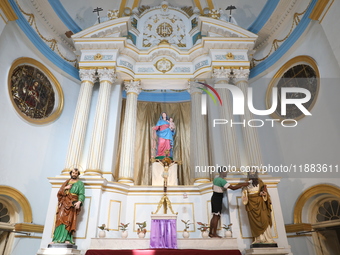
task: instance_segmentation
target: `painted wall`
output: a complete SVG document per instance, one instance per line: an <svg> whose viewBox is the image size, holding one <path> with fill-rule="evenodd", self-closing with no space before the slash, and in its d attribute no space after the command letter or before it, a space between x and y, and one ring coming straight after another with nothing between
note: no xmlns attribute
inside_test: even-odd
<svg viewBox="0 0 340 255"><path fill-rule="evenodd" d="M59 175L64 167L66 154L75 106L77 102L79 87L79 83L64 76L60 70L56 70L34 47L17 26L15 22L8 22L1 35L0 40L0 78L1 82L0 91L0 106L2 110L0 114L1 123L0 128L1 139L0 157L1 159L0 170L1 175L0 184L10 186L18 190L25 195L31 205L33 216L33 223L44 225L49 199L49 193L51 186L48 181L47 177ZM62 88L64 95L64 108L60 117L51 123L43 125L32 124L27 122L19 116L11 102L8 89L7 79L9 70L13 62L19 57L29 57L34 59L45 65L53 74L59 82ZM27 254L35 254L39 247L40 239L16 238L14 245L13 255ZM27 252L28 246L31 251Z"/></svg>
<svg viewBox="0 0 340 255"><path fill-rule="evenodd" d="M5 15L1 9L0 10L0 35L3 30L7 22L7 19Z"/></svg>
<svg viewBox="0 0 340 255"><path fill-rule="evenodd" d="M340 35L339 33L336 25L338 20L337 17L338 12L339 14L340 8L340 2L338 1L329 1L332 3L330 7L327 12L327 8L325 11L325 16L321 15L320 23L325 32L325 34L330 44L331 49L334 53L336 60L337 58L338 65L340 65L340 47L339 43L340 39Z"/></svg>
<svg viewBox="0 0 340 255"><path fill-rule="evenodd" d="M285 165L324 164L333 165L333 174L328 166L328 172L322 174L300 173L271 173L272 176L278 176L283 177L280 184L278 186L282 208L284 208L283 215L285 224L293 224L293 212L297 198L309 187L322 183L326 183L335 185L339 187L339 173L334 173L334 166L339 164L338 155L340 140L338 129L340 122L337 112L339 105L338 95L340 94L339 79L340 69L337 59L339 56L337 52L333 50L324 29L316 20L310 25L308 29L295 47L276 63L274 70L263 77L251 83L256 98L255 105L255 109L265 109L265 94L270 81L280 67L289 60L300 55L306 55L311 57L316 61L321 77L319 94L316 103L311 111L312 116L305 117L298 121L298 125L293 128L286 128L277 123L273 129L269 124L258 129L261 150L263 157L263 161L265 165ZM315 254L311 241L311 237L297 237L288 239L294 254ZM263 120L272 118L266 116L257 116L255 117Z"/></svg>

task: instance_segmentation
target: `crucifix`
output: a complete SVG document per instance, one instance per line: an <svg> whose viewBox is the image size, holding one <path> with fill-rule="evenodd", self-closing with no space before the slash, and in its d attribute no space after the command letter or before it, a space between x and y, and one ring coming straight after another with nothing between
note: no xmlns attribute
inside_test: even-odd
<svg viewBox="0 0 340 255"><path fill-rule="evenodd" d="M167 210L169 206L170 211L174 214L178 214L174 212L172 208L170 199L167 196L168 175L169 174L168 171L170 166L177 163L177 164L182 162L180 162L174 161L169 158L169 150L166 151L165 152L165 158L161 159L163 160L154 159L151 161L156 162L158 162L162 164L164 168L163 177L164 178L163 187L164 194L160 201L156 210L156 212L152 212L152 214L157 214L161 207L164 206L164 214L167 214Z"/></svg>
<svg viewBox="0 0 340 255"><path fill-rule="evenodd" d="M97 8L93 10L93 12L97 12L98 23L100 23L100 19L99 12L102 11L103 11L103 9L98 7Z"/></svg>

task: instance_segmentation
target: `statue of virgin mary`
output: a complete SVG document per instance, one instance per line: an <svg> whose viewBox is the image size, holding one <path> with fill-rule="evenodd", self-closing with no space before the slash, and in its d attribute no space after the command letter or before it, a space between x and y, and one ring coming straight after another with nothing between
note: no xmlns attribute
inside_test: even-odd
<svg viewBox="0 0 340 255"><path fill-rule="evenodd" d="M157 145L152 146L157 148L156 149L156 157L157 159L161 159L167 156L171 158L172 160L173 154L173 147L174 143L173 141L173 137L175 134L175 127L171 117L170 120L165 112L163 112L160 117L156 125L152 128L156 134L157 138Z"/></svg>

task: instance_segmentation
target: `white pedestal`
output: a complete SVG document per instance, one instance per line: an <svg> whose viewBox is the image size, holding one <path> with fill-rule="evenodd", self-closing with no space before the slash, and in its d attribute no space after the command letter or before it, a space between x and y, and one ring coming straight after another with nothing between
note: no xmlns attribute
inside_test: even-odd
<svg viewBox="0 0 340 255"><path fill-rule="evenodd" d="M158 162L154 162L153 164L152 162L152 186L163 186L164 182L163 174L164 170L164 168L162 164ZM168 170L168 180L167 185L170 186L174 186L178 185L177 170L177 164L174 164L170 166Z"/></svg>
<svg viewBox="0 0 340 255"><path fill-rule="evenodd" d="M74 249L70 248L42 248L38 251L37 255L80 255L82 251Z"/></svg>
<svg viewBox="0 0 340 255"><path fill-rule="evenodd" d="M152 214L151 217L151 219L159 220L160 219L172 219L177 220L177 215L175 214Z"/></svg>
<svg viewBox="0 0 340 255"><path fill-rule="evenodd" d="M278 254L282 255L291 254L289 250L286 249L281 247L276 247L278 248L255 248L247 249L245 254L248 255L254 254L259 255L274 255Z"/></svg>

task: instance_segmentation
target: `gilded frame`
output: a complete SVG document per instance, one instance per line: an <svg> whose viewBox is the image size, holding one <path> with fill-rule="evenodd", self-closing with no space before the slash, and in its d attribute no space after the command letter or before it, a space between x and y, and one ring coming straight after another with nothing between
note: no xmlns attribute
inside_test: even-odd
<svg viewBox="0 0 340 255"><path fill-rule="evenodd" d="M46 124L55 121L60 115L63 109L64 103L64 97L62 89L58 81L51 71L41 63L34 59L26 57L18 59L14 61L9 71L8 76L8 88L9 96L14 108L21 118L25 120L30 123L37 124ZM19 108L13 98L11 91L12 86L11 82L11 78L14 70L21 65L28 65L38 69L38 70L44 74L50 83L53 89L55 97L54 107L50 115L45 118L37 119L32 118L23 113Z"/></svg>
<svg viewBox="0 0 340 255"><path fill-rule="evenodd" d="M310 106L308 107L308 111L310 111L314 106L317 100L318 94L319 94L320 84L320 75L318 67L315 60L312 57L304 55L300 55L302 56L297 56L291 59L284 64L276 73L273 77L268 86L266 93L266 99L265 97L266 103L266 109L270 109L272 101L272 88L276 86L279 80L286 71L295 66L301 64L310 65L308 66L312 67L316 74L317 83L317 87L314 99ZM278 115L275 110L270 116L274 119L286 120L286 118L284 118L279 115ZM297 121L301 119L306 115L302 114L293 120Z"/></svg>

